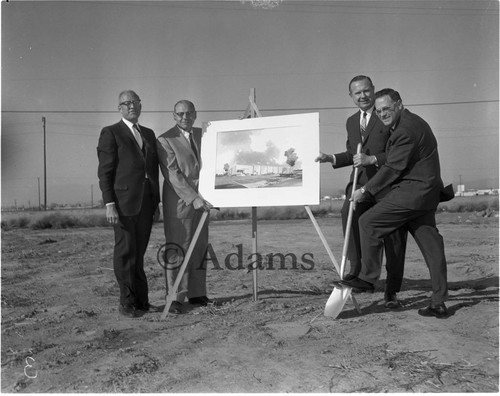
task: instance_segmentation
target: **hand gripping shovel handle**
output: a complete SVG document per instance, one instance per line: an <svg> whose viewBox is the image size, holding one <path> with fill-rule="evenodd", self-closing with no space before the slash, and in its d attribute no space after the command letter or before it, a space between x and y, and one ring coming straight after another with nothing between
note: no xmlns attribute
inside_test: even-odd
<svg viewBox="0 0 500 396"><path fill-rule="evenodd" d="M204 224L208 216L209 211L204 211L197 227L194 234L183 262L179 270L175 281L173 287L169 291L166 299L166 303L162 314L161 319L165 319L167 315L171 305L175 298L179 286L184 273L189 262L191 256Z"/></svg>

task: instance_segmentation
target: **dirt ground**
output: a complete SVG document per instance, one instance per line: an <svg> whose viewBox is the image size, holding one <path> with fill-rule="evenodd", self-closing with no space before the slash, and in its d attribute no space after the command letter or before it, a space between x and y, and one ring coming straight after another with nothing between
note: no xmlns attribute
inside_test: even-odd
<svg viewBox="0 0 500 396"><path fill-rule="evenodd" d="M130 392L446 392L498 392L498 319L499 273L498 218L482 218L472 214L439 214L439 228L445 240L450 296L447 305L452 315L448 319L423 318L416 311L427 305L430 294L429 274L421 255L411 237L408 249L403 290L399 295L403 306L393 311L383 307L384 269L377 290L372 294L355 294L363 312L359 316L349 300L337 319L324 317L323 310L337 275L310 220L276 221L258 221L258 249L264 258L264 269L258 271L259 301L253 302L252 272L238 268L238 253L242 252L240 267L248 266L252 246L250 221L211 222L210 235L213 252L208 268L209 297L217 299L217 305L206 307L189 307L186 314L160 319L161 313L149 313L137 319L124 318L118 312L118 290L112 269L113 232L111 228L90 228L36 231L24 229L2 231L1 336L1 392L6 393L90 392L95 393ZM146 270L150 286L150 302L164 306L165 286L163 271L157 261L157 252L163 242L162 224L155 224L146 257ZM318 219L339 263L341 258L342 242L340 218ZM277 260L270 270L269 253L288 255L282 270ZM291 261L297 257L296 269Z"/></svg>

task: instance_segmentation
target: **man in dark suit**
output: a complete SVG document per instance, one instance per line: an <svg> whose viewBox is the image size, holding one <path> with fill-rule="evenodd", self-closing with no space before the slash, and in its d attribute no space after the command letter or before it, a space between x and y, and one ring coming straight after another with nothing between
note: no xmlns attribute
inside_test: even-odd
<svg viewBox="0 0 500 396"><path fill-rule="evenodd" d="M106 207L106 218L114 229L115 241L113 261L114 271L120 290L120 299L119 312L126 317L136 317L153 308L149 303L147 279L144 270L144 256L149 240L155 214L158 214L159 194L159 175L155 133L151 129L138 124L141 111L141 100L134 91L128 90L120 93L118 109L123 117L120 122L102 129L97 147L99 184Z"/></svg>
<svg viewBox="0 0 500 396"><path fill-rule="evenodd" d="M192 127L197 116L194 104L186 99L175 103L173 115L176 125L172 128L158 137L157 144L160 167L165 180L163 186L163 210L165 237L167 246L166 253L166 271L168 288L173 288L177 275L202 215L203 211L209 211L211 206L198 192L199 176L201 165L201 145L202 129ZM203 227L181 281L175 299L168 311L175 314L184 314L183 303L187 295L190 304L206 306L210 301L207 296L206 285L206 269L205 256L208 245L208 220Z"/></svg>
<svg viewBox="0 0 500 396"><path fill-rule="evenodd" d="M414 238L422 253L430 272L433 293L429 307L418 311L421 316L447 317L448 312L444 302L448 296L446 263L443 240L436 226L435 214L443 188L443 184L440 173L440 165L436 139L430 127L423 119L404 108L399 93L391 89L385 89L376 93L375 106L381 120L390 130L390 136L387 142L386 161L376 174L359 189L354 192L354 202L361 202L364 198L384 194L380 201L361 216L359 221L362 257L362 267L359 277L342 283L352 287L368 290L372 289L380 274L381 264L380 256L384 237L400 227L406 226Z"/></svg>
<svg viewBox="0 0 500 396"><path fill-rule="evenodd" d="M379 167L386 162L385 146L390 133L374 112L374 86L370 78L361 74L353 78L349 84L349 94L355 104L360 110L348 118L346 124L347 134L346 151L332 155L321 153L315 160L322 162L331 162L334 169L353 166L358 168L357 188L363 185L375 175ZM401 228L386 238L385 245L387 276L385 295L385 307L390 308L400 307L395 294L400 291L403 278L407 233L405 229ZM354 210L347 254L350 264L349 273L345 275L344 280L356 278L361 270L361 253L358 220L360 216L374 204L375 200L367 200L358 204ZM353 187L354 168L345 190L346 197L341 212L344 234L346 229L351 194ZM356 154L358 143L362 143L362 154Z"/></svg>

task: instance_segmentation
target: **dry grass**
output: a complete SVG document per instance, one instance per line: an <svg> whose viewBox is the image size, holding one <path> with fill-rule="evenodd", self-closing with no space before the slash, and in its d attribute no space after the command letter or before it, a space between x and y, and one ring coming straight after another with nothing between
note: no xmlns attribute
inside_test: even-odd
<svg viewBox="0 0 500 396"><path fill-rule="evenodd" d="M101 209L84 209L41 211L2 212L1 230L7 230L17 228L44 229L55 229L93 227L110 227L105 218L105 210ZM481 217L492 217L498 212L499 206L498 196L476 196L472 197L456 197L451 201L440 204L438 208L438 213L474 213ZM307 219L308 216L304 206L284 206L280 207L257 207L257 220L282 220ZM251 208L223 208L211 212L211 221L251 219ZM340 216L340 211L344 200L326 200L317 205L310 206L315 217Z"/></svg>

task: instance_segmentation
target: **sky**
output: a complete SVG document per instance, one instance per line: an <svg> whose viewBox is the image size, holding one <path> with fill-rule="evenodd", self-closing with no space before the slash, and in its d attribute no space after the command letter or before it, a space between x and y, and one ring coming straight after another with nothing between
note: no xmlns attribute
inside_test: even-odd
<svg viewBox="0 0 500 396"><path fill-rule="evenodd" d="M285 128L259 129L242 130L218 133L215 150L216 171L219 175L224 173L224 167L226 164L233 168L236 165L241 165L254 166L259 165L291 168L291 165L287 164L288 158L287 153L290 149L298 157L293 169L301 169L303 152L303 145L307 144L307 141L303 143L304 136L307 131L300 128L287 127Z"/></svg>
<svg viewBox="0 0 500 396"><path fill-rule="evenodd" d="M498 188L499 114L499 1L396 0L392 1L283 1L274 9L255 8L249 1L107 1L20 1L1 2L1 91L1 207L37 205L44 202L44 129L42 120L45 116L47 203L97 203L101 196L98 186L96 145L101 128L121 119L117 110L118 94L125 89L134 89L142 99L143 108L140 123L153 129L158 136L174 125L172 110L176 100L185 99L193 101L198 111L197 126L210 121L238 119L247 108L251 88L255 89L257 106L263 116L319 112L321 152L331 153L344 152L346 138L345 121L356 109L348 94L348 84L352 77L362 73L371 77L377 90L388 87L399 90L406 108L424 118L431 126L438 141L444 183L464 184L466 188ZM351 168L333 170L329 165L321 164L321 195L335 195L344 190Z"/></svg>

